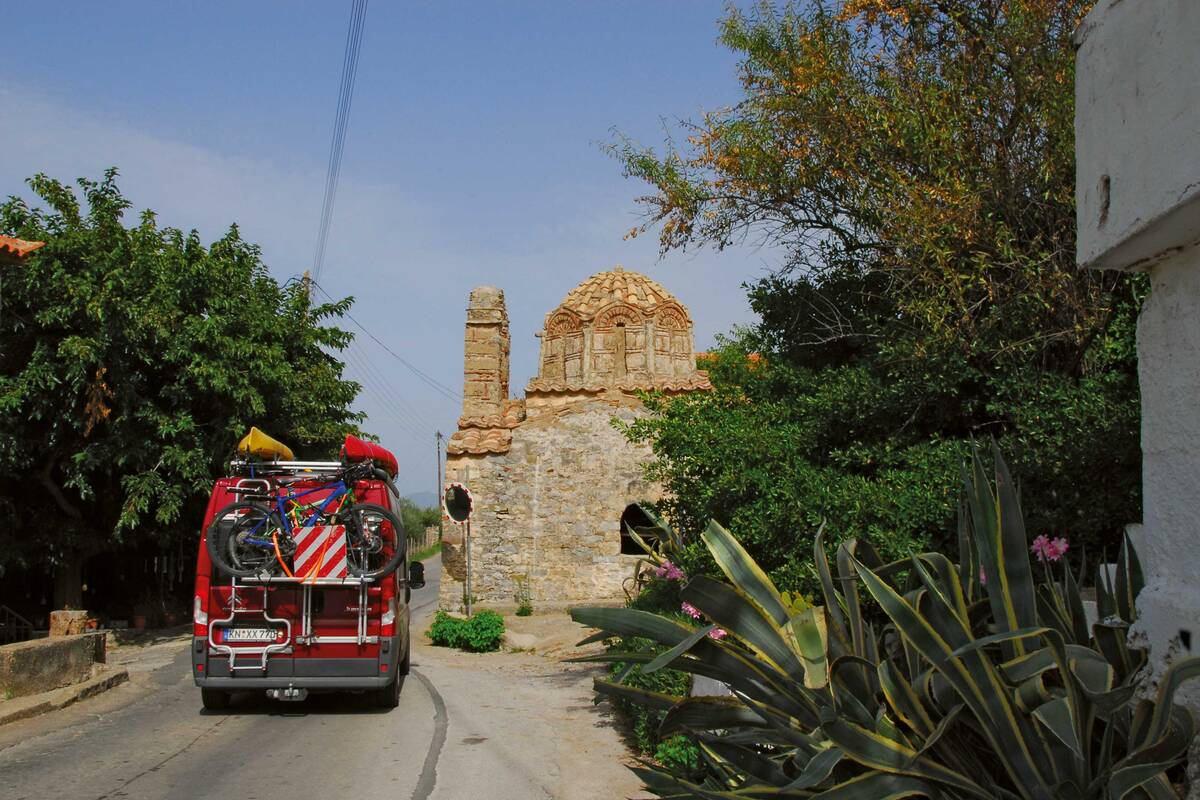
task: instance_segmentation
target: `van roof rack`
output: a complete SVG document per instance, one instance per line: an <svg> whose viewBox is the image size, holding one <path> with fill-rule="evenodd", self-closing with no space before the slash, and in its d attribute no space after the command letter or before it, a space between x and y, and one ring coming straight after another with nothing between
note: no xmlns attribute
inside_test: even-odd
<svg viewBox="0 0 1200 800"><path fill-rule="evenodd" d="M305 474L334 474L344 470L347 466L339 461L252 461L244 459L235 459L230 462L230 474L282 474L286 475Z"/></svg>

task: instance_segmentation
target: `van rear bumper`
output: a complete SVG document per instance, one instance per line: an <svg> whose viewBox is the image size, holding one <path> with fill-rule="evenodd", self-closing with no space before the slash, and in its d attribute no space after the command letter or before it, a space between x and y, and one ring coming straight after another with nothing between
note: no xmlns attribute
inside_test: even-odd
<svg viewBox="0 0 1200 800"><path fill-rule="evenodd" d="M395 679L401 640L399 636L382 641L378 656L355 658L293 658L290 654L274 656L268 659L267 670L251 669L231 671L227 655L209 651L205 637L194 637L192 649L192 673L195 685L204 688L227 690L257 690L289 687L315 689L368 689L385 687Z"/></svg>

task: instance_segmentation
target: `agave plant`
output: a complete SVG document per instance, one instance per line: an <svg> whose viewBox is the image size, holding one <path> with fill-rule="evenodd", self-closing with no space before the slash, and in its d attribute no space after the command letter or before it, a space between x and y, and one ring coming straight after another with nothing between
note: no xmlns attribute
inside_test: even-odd
<svg viewBox="0 0 1200 800"><path fill-rule="evenodd" d="M599 630L585 642L620 636L645 636L666 648L660 653L608 653L579 660L627 662L647 673L667 667L723 681L733 696L682 698L639 690L615 680L596 680L596 690L666 711L660 734L687 733L699 741L706 768L702 778L670 775L647 764L637 770L647 786L660 797L752 798L777 796L875 800L902 797L1067 799L1176 798L1166 773L1180 763L1194 732L1191 716L1171 703L1179 684L1200 672L1200 659L1180 659L1165 673L1153 701L1139 697L1143 653L1125 643L1142 577L1135 552L1126 538L1113 580L1097 580L1100 621L1088 626L1077 578L1067 569L1035 579L1016 489L998 451L993 484L976 452L964 476L965 497L959 512L959 563L933 552L886 564L866 541L847 541L836 549L836 578L818 533L813 555L823 588L823 607L781 594L730 533L714 522L702 536L728 581L694 576L681 595L715 624L692 626L635 609L583 608L572 611L575 621ZM730 634L718 642L706 635L717 625Z"/></svg>

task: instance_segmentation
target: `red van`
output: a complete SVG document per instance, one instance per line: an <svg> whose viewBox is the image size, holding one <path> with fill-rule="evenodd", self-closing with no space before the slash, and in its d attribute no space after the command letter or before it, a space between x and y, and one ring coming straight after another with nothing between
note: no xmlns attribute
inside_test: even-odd
<svg viewBox="0 0 1200 800"><path fill-rule="evenodd" d="M213 560L210 547L239 516L229 511L252 503L268 509L280 498L302 496L308 508L348 485L354 503L388 510L398 518L399 497L387 471L369 466L366 471L343 462L233 462L230 476L218 480L213 488L203 524L195 577L192 655L193 678L201 690L204 708L217 709L228 707L233 691L255 690L279 700L303 700L309 692L346 691L368 692L376 705L389 708L398 705L402 676L408 673L410 646L410 592L424 585L422 564L409 565L405 551L393 570L381 576L343 569L319 574L315 567L306 574L288 569L287 562L299 565L299 551L290 559L280 559L282 570L271 563L254 574L231 575ZM401 528L396 539L402 549L407 541Z"/></svg>

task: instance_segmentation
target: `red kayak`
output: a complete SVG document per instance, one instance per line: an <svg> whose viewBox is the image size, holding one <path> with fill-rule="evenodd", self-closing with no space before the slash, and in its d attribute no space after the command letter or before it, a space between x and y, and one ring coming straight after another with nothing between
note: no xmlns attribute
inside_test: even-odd
<svg viewBox="0 0 1200 800"><path fill-rule="evenodd" d="M370 460L385 471L394 479L398 473L398 463L396 457L388 450L379 445L365 441L347 434L342 451L342 459L348 461L357 461Z"/></svg>

